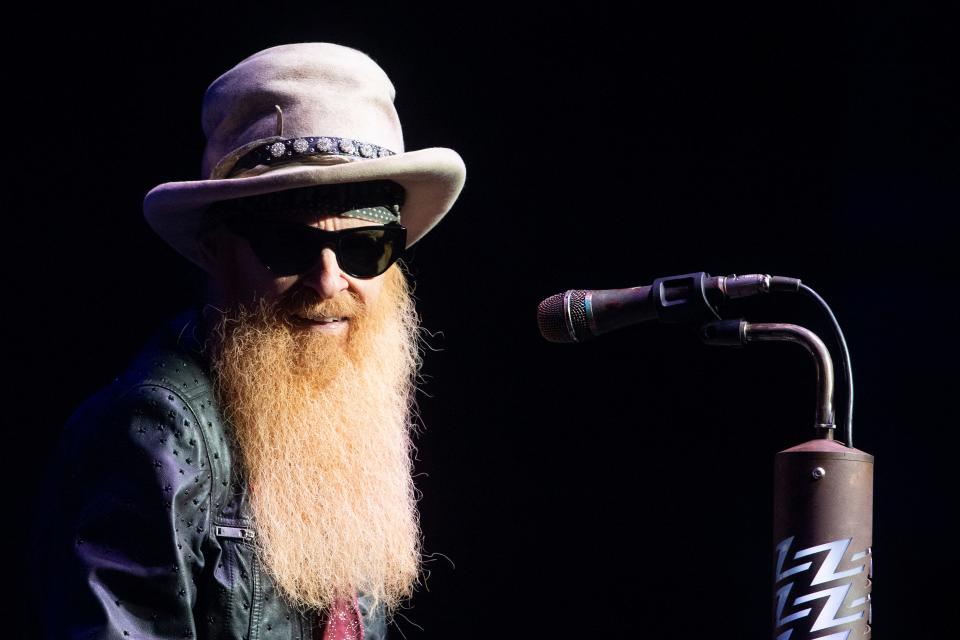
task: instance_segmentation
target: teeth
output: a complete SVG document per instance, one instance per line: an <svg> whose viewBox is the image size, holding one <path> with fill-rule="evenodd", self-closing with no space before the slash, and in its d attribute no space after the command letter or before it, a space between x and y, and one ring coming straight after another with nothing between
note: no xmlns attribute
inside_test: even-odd
<svg viewBox="0 0 960 640"><path fill-rule="evenodd" d="M348 318L338 317L331 317L321 316L316 318L304 316L300 316L306 320L322 324L327 324L335 322L345 321Z"/></svg>

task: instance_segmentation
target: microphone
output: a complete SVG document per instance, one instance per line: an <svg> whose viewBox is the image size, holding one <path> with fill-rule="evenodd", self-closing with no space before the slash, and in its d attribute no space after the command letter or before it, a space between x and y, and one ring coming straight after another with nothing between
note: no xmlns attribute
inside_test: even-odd
<svg viewBox="0 0 960 640"><path fill-rule="evenodd" d="M714 305L722 301L776 291L797 292L800 285L799 279L759 274L720 276L712 277L704 271L656 279L652 285L610 290L568 290L545 299L538 305L538 323L541 334L548 341L562 343L581 342L614 330L651 320L666 322L681 322L703 320L710 317L720 319Z"/></svg>

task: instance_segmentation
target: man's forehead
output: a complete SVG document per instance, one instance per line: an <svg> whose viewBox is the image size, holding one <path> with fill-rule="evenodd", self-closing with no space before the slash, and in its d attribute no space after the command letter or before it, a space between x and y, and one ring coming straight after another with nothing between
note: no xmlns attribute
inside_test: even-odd
<svg viewBox="0 0 960 640"><path fill-rule="evenodd" d="M375 224L386 224L377 221L341 214L325 214L319 215L315 213L305 212L298 212L287 214L275 214L269 218L285 222L297 223L314 226L321 228L335 230L345 228L368 226Z"/></svg>
<svg viewBox="0 0 960 640"><path fill-rule="evenodd" d="M291 220L312 223L331 218L357 219L369 224L387 224L399 221L400 212L405 195L403 188L395 182L384 180L312 186L235 199L218 203L211 208L211 213L217 215L248 215L263 218Z"/></svg>

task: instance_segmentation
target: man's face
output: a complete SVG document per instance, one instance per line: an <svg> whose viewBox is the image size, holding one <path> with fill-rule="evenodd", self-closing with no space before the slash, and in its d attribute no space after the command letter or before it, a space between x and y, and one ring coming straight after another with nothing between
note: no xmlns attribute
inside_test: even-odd
<svg viewBox="0 0 960 640"><path fill-rule="evenodd" d="M213 274L217 289L217 304L230 308L240 304L249 307L260 300L268 303L305 298L318 301L330 300L345 294L352 294L364 305L371 307L376 303L382 290L385 274L367 279L354 277L341 270L332 246L323 248L312 267L301 274L277 277L266 268L246 240L220 225L211 234L206 244L208 252L216 266ZM297 311L291 311L288 317L292 323L312 332L330 335L344 335L349 329L350 317L334 317L314 316L296 304ZM305 216L293 216L285 218L328 231L373 225L368 221L338 216L311 217Z"/></svg>

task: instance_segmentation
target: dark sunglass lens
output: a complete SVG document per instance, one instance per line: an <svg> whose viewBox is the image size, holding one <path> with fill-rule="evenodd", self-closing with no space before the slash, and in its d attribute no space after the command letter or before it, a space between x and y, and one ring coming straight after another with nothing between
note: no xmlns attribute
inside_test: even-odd
<svg viewBox="0 0 960 640"><path fill-rule="evenodd" d="M259 225L247 238L261 262L276 276L296 275L308 271L318 258L319 250L311 236L311 230L306 227L279 225Z"/></svg>
<svg viewBox="0 0 960 640"><path fill-rule="evenodd" d="M338 260L342 268L353 276L364 278L375 277L386 271L399 256L398 237L397 230L388 228L358 230L344 234L341 239Z"/></svg>

